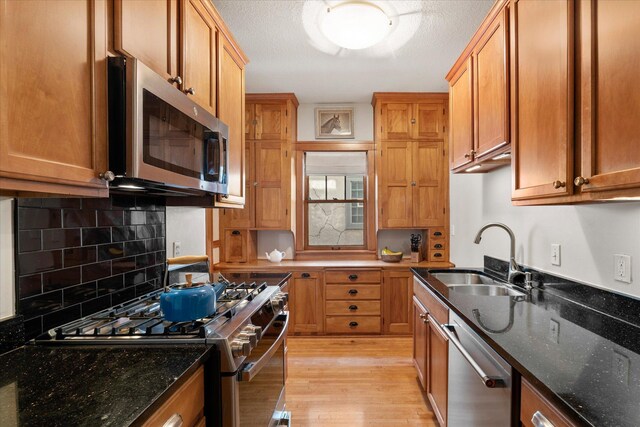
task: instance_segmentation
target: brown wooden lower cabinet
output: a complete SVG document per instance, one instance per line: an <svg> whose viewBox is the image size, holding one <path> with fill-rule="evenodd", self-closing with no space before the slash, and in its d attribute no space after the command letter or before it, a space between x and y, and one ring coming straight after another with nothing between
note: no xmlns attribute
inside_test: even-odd
<svg viewBox="0 0 640 427"><path fill-rule="evenodd" d="M346 269L344 270L329 270L325 272L326 288L326 308L327 316L325 320L327 334L380 334L382 330L382 316L381 305L382 291L381 287L382 279L382 270L354 270Z"/></svg>
<svg viewBox="0 0 640 427"><path fill-rule="evenodd" d="M326 321L326 330L327 334L379 334L381 331L381 316L327 316Z"/></svg>
<svg viewBox="0 0 640 427"><path fill-rule="evenodd" d="M423 389L427 390L428 375L427 356L429 343L428 342L429 334L427 322L427 310L417 298L413 296L413 315L414 319L413 346L413 355L414 365L417 371L419 381Z"/></svg>
<svg viewBox="0 0 640 427"><path fill-rule="evenodd" d="M315 335L324 333L324 296L323 273L320 271L311 271L307 272L294 272L290 280L289 290L290 330L293 335L297 335L310 334Z"/></svg>
<svg viewBox="0 0 640 427"><path fill-rule="evenodd" d="M577 425L571 421L551 402L541 395L539 391L532 385L524 379L522 379L521 394L521 401L520 420L523 427L536 427L542 425L552 425L556 427L573 427Z"/></svg>
<svg viewBox="0 0 640 427"><path fill-rule="evenodd" d="M181 417L183 427L198 427L206 425L206 421L204 415L204 368L201 366L192 376L185 381L147 421L142 425L145 427L157 427L162 426L173 417L177 415Z"/></svg>
<svg viewBox="0 0 640 427"><path fill-rule="evenodd" d="M385 334L410 335L413 328L412 303L412 292L413 274L409 271L385 271L383 283L383 307L384 329Z"/></svg>

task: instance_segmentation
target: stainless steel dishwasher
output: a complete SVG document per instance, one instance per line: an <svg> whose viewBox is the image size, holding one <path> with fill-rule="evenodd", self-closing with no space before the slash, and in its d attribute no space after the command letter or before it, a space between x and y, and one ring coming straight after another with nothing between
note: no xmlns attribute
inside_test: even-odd
<svg viewBox="0 0 640 427"><path fill-rule="evenodd" d="M511 427L512 385L512 367L494 351L456 314L450 311L449 324L441 325L449 340L448 399L448 427Z"/></svg>

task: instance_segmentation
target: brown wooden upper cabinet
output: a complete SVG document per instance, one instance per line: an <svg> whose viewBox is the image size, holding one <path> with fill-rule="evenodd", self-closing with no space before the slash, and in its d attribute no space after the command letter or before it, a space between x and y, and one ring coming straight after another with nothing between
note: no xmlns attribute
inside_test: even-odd
<svg viewBox="0 0 640 427"><path fill-rule="evenodd" d="M378 157L378 190L379 228L415 228L442 227L446 226L446 213L448 186L447 159L447 140L443 125L447 118L447 94L427 94L375 93L373 100L375 115L376 137L379 142ZM401 135L403 127L399 125L385 129L386 124L392 122L398 123L405 122L404 130L410 131L409 138L395 140L395 137ZM411 125L411 114L420 118L415 125ZM388 120L395 116L397 120ZM391 135L391 139L384 138Z"/></svg>
<svg viewBox="0 0 640 427"><path fill-rule="evenodd" d="M286 102L270 103L260 102L262 103L247 103L246 108L247 121L245 123L245 135L248 140L260 140L283 141L288 140L291 126L289 107Z"/></svg>
<svg viewBox="0 0 640 427"><path fill-rule="evenodd" d="M105 182L98 177L107 168L106 92L107 12L106 1L80 0L71 2L25 1L1 0L0 5L0 109L0 193L20 196L42 193L79 196L108 196L108 190ZM26 28L38 28L38 31L25 31Z"/></svg>
<svg viewBox="0 0 640 427"><path fill-rule="evenodd" d="M450 87L451 170L458 172L472 170L484 172L509 163L509 159L500 160L500 155L510 150L509 135L508 38L508 9L505 1L498 0L494 5L488 16L452 69L447 76Z"/></svg>

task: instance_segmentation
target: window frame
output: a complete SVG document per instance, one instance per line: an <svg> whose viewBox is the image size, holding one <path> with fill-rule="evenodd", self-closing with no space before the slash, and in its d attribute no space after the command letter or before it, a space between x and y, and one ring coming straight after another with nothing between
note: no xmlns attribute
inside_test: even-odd
<svg viewBox="0 0 640 427"><path fill-rule="evenodd" d="M375 235L376 231L375 214L376 205L375 194L375 145L369 141L347 143L343 142L309 142L298 142L295 147L296 153L296 240L296 254L313 257L315 255L325 258L328 250L337 256L343 255L354 256L362 255L367 258L376 256L376 240ZM348 199L336 201L308 200L308 178L305 173L304 164L305 152L364 152L366 157L367 169L364 182L363 200L359 199L355 200ZM361 203L365 199L363 214L363 245L353 246L330 246L308 245L308 236L307 203L324 203Z"/></svg>

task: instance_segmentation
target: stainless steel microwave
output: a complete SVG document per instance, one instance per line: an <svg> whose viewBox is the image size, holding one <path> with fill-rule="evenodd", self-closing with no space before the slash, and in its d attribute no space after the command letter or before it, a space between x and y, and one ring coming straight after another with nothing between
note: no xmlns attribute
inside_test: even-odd
<svg viewBox="0 0 640 427"><path fill-rule="evenodd" d="M208 193L227 194L228 158L228 129L226 125L140 61L132 58L109 57L108 64L109 144L109 176L105 178L110 181L111 190L130 191L141 191L158 195L202 195Z"/></svg>

